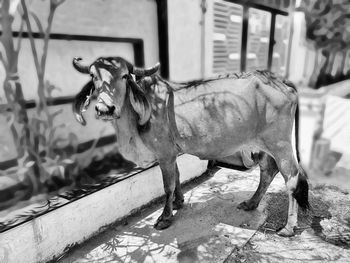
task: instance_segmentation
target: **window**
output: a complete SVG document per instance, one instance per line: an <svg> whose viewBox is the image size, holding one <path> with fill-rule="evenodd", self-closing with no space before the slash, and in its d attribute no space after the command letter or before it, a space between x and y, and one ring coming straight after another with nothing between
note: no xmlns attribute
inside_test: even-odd
<svg viewBox="0 0 350 263"><path fill-rule="evenodd" d="M243 6L224 1L214 1L214 21L213 44L213 73L234 72L240 71L241 42L243 13Z"/></svg>
<svg viewBox="0 0 350 263"><path fill-rule="evenodd" d="M252 8L250 8L249 11L248 30L247 53L246 66L246 70L248 71L256 69L268 69L268 54L270 38L271 13L264 11Z"/></svg>
<svg viewBox="0 0 350 263"><path fill-rule="evenodd" d="M257 1L248 1L243 3L233 0L214 0L213 5L213 58L212 71L214 74L230 72L251 71L257 69L267 69L285 77L287 68L290 29L290 20L286 11L280 6L269 6L266 1L264 4Z"/></svg>

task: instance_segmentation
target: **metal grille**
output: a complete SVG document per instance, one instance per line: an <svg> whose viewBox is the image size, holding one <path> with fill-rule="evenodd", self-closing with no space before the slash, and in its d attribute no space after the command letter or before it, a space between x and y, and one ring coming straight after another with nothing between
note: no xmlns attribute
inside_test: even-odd
<svg viewBox="0 0 350 263"><path fill-rule="evenodd" d="M243 7L240 5L231 3L226 1L216 0L213 6L213 17L214 21L213 34L213 73L235 72L240 71L241 47L242 24L243 18Z"/></svg>

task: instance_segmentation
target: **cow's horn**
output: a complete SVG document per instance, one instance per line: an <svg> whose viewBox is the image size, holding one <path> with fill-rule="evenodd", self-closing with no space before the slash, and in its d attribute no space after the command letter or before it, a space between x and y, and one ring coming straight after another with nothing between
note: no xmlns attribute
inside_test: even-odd
<svg viewBox="0 0 350 263"><path fill-rule="evenodd" d="M86 65L82 65L79 61L83 60L81 59L83 58L77 57L73 59L73 65L76 70L82 73L87 74L89 73L89 66Z"/></svg>
<svg viewBox="0 0 350 263"><path fill-rule="evenodd" d="M139 68L137 67L133 67L131 73L136 75L137 76L148 76L152 75L158 71L160 67L160 63L158 62L156 65L150 68L146 69Z"/></svg>

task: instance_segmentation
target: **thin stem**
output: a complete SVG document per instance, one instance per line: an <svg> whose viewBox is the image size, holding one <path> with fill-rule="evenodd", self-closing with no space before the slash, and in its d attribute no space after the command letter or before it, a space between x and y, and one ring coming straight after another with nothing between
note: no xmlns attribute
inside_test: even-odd
<svg viewBox="0 0 350 263"><path fill-rule="evenodd" d="M56 7L52 7L54 8L50 8L50 11L48 19L48 25L45 32L44 44L42 57L41 61L42 71L42 77L44 80L44 77L46 66L47 55L49 42L49 38L52 26L52 24Z"/></svg>
<svg viewBox="0 0 350 263"><path fill-rule="evenodd" d="M40 79L41 72L41 69L36 48L34 40L32 33L33 32L28 14L27 6L26 5L25 0L21 0L21 2L23 10L23 19L25 20L29 37L30 42L34 59L35 66L37 70L37 74Z"/></svg>
<svg viewBox="0 0 350 263"><path fill-rule="evenodd" d="M23 38L22 37L24 25L24 22L22 18L21 22L19 34L18 38L17 47L15 51L17 52L15 53L19 53L19 51L21 47L21 43Z"/></svg>

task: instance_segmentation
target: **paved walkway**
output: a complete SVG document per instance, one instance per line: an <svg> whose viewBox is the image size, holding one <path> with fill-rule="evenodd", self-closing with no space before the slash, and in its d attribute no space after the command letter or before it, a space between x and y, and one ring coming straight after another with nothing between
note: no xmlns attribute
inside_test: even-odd
<svg viewBox="0 0 350 263"><path fill-rule="evenodd" d="M259 182L259 170L253 170L249 172L242 172L226 169L221 169L210 175L205 176L196 183L192 183L186 188L185 207L176 213L174 224L166 230L158 231L153 228L153 224L161 212L161 204L155 205L128 219L128 224L109 227L102 233L87 241L72 251L58 262L62 263L75 262L75 263L92 262L188 262L222 262L226 260L235 248L244 246L255 233L257 229L264 221L266 216L263 212L267 202L263 200L258 209L252 212L245 212L236 208L239 203L249 198L255 191ZM269 189L276 192L284 189L284 181L279 174Z"/></svg>
<svg viewBox="0 0 350 263"><path fill-rule="evenodd" d="M290 238L279 237L273 230L283 226L287 215L288 201L282 176L278 174L269 188L257 210L250 212L241 211L236 208L239 203L249 198L255 191L259 182L259 169L248 172L242 172L226 169L219 169L210 174L204 175L185 187L185 207L176 213L174 224L166 230L158 231L153 228L153 224L162 211L160 203L152 206L127 219L124 224L120 224L106 228L102 233L92 238L74 249L58 262L62 263L149 262L163 263L179 262L183 263L222 262L228 263L247 262L332 262L350 262L350 206L349 191L332 186L312 187L309 194L312 211L306 214L299 214L299 226L302 233Z"/></svg>

